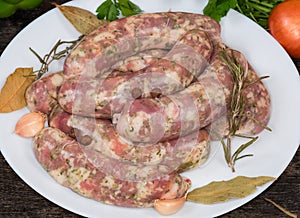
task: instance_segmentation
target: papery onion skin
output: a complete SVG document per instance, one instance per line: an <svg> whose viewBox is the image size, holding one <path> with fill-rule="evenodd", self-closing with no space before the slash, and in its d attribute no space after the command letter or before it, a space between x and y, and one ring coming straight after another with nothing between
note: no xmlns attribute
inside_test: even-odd
<svg viewBox="0 0 300 218"><path fill-rule="evenodd" d="M268 22L270 32L275 39L284 47L291 57L296 58L300 58L300 0L289 0L281 3L274 8L271 13L269 17Z"/></svg>
<svg viewBox="0 0 300 218"><path fill-rule="evenodd" d="M31 112L24 115L20 118L16 124L14 133L20 136L28 138L33 137L41 131L44 127L44 126L46 119L46 115L38 112Z"/></svg>

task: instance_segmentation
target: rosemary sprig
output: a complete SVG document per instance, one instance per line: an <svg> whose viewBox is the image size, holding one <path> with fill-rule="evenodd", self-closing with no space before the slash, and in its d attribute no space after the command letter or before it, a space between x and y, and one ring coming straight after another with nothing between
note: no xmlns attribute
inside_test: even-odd
<svg viewBox="0 0 300 218"><path fill-rule="evenodd" d="M38 80L40 78L49 70L49 66L53 61L58 60L67 56L67 55L78 43L83 37L83 35L81 35L78 39L70 41L66 41L58 40L48 54L47 54L42 57L34 50L31 47L29 48L32 53L37 57L41 64L41 66L39 70L35 71L35 72L37 75L36 79ZM69 46L66 46L63 50L59 50L62 45L66 45L64 44L69 44Z"/></svg>
<svg viewBox="0 0 300 218"><path fill-rule="evenodd" d="M234 166L237 160L247 157L253 156L253 154L240 155L244 150L258 140L258 136L254 137L240 135L235 133L239 130L243 118L251 119L256 123L262 126L268 130L272 130L265 126L258 121L254 118L250 116L245 113L245 101L244 97L242 93L244 89L257 82L268 77L261 77L250 84L246 84L246 78L248 69L246 65L245 69L234 56L229 56L225 51L221 51L221 59L226 63L230 70L232 74L233 88L232 87L230 109L227 116L228 124L228 133L225 137L221 139L221 143L223 148L225 159L232 172L236 172ZM232 155L232 139L234 136L251 139L249 141L239 146L236 151Z"/></svg>

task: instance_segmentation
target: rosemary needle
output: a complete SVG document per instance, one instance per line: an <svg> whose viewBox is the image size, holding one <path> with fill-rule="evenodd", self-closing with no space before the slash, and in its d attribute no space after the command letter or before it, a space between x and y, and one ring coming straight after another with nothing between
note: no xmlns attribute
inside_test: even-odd
<svg viewBox="0 0 300 218"><path fill-rule="evenodd" d="M260 81L266 77L262 77L252 82L246 86L247 67L242 67L238 60L232 55L232 57L227 54L224 49L221 53L221 59L226 63L230 70L232 74L233 88L232 87L231 98L230 109L227 116L229 130L227 135L221 139L221 143L223 148L225 159L232 172L235 172L235 168L234 166L236 161L243 158L253 156L253 154L240 155L244 150L258 140L258 136L254 137L244 136L236 134L240 127L242 122L242 118L252 119L256 124L263 126L267 130L271 131L270 127L265 126L260 122L245 113L245 100L243 94L243 90L253 84ZM235 136L249 139L249 141L239 146L236 151L232 155L232 138Z"/></svg>

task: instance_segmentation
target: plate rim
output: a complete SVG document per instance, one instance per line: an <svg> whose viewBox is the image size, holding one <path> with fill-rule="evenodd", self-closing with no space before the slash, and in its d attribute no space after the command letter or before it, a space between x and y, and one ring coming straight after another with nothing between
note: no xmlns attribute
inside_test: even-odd
<svg viewBox="0 0 300 218"><path fill-rule="evenodd" d="M75 211L69 208L67 208L59 204L56 203L58 202L54 199L49 198L49 196L41 191L38 187L34 186L26 179L24 181L24 177L22 172L21 172L13 166L14 164L11 165L12 161L8 158L7 160L7 155L3 153L1 148L1 153L3 156L7 161L10 166L22 180L34 190L41 195L50 201L51 201L57 205L75 213L80 214L82 214L77 212L79 211ZM29 29L33 23L38 21L44 17L50 16L49 15L49 14L59 12L54 8L35 19L18 33L13 39L6 47L1 55L1 57L5 56L7 50L9 50L10 45L14 42L25 29ZM258 190L259 193L252 198L248 201L243 203L235 208L231 209L235 209L248 202L259 195L262 192L273 183L269 183L271 184L266 185L264 189ZM290 162L296 153L298 149L299 145L295 148L295 149L291 158L288 162ZM284 170L277 176L280 176L288 166L288 163L284 168ZM69 4L73 2L68 2L65 4ZM79 2L83 2L84 0L80 1L76 1ZM237 12L229 12L232 13L239 13ZM295 65L294 66L294 67L297 72ZM289 60L293 63L291 59ZM229 209L226 213L230 211ZM109 205L104 205L107 206Z"/></svg>

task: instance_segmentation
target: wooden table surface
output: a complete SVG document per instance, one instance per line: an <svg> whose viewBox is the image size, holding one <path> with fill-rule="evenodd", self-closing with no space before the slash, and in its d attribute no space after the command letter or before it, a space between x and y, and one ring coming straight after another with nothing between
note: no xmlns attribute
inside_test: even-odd
<svg viewBox="0 0 300 218"><path fill-rule="evenodd" d="M2 155L0 155L0 217L79 217L79 216L56 205L43 197L31 188L17 176L7 163ZM288 210L299 215L300 213L300 147L292 161L284 172L270 187L257 197L241 207L222 216L223 217L288 217L271 204L265 201L264 198L269 198L276 202ZM19 11L10 18L0 19L0 55L7 45L17 33L36 18L54 7L50 2L55 2L59 4L66 2L65 0L57 0L53 1L46 1L39 7L30 11ZM300 59L294 61L300 73Z"/></svg>

